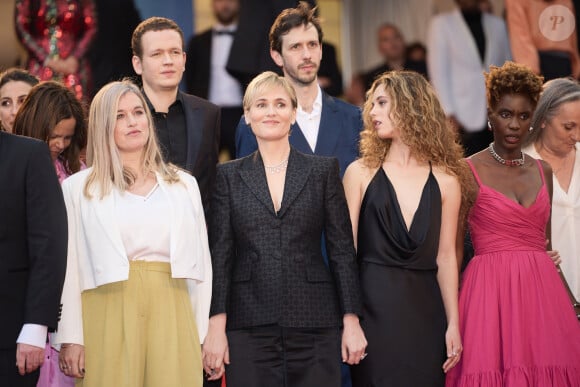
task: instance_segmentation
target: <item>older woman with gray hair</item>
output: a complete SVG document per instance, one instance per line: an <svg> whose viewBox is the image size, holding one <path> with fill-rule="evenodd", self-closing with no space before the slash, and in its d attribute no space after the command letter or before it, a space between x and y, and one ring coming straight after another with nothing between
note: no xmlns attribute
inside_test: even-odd
<svg viewBox="0 0 580 387"><path fill-rule="evenodd" d="M576 299L580 298L580 231L580 160L578 156L580 149L580 84L575 80L564 78L560 78L546 82L531 123L530 133L523 151L535 158L542 159L551 165L553 173L553 194L551 223L552 247L559 251L562 260L561 267L565 276Z"/></svg>

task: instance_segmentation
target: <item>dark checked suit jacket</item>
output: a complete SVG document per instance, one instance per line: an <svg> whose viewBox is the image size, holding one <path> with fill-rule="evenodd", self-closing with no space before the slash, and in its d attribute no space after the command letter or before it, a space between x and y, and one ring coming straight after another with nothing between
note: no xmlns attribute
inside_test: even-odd
<svg viewBox="0 0 580 387"><path fill-rule="evenodd" d="M269 192L262 160L258 151L247 157L229 162L218 166L215 191L212 199L209 232L214 275L211 314L227 313L227 329L244 328L272 324L288 327L336 327L341 325L344 313L360 313L360 294L350 220L336 159L306 155L292 148L288 163L284 193L280 210L276 214ZM330 265L325 265L322 254L320 240L324 230Z"/></svg>

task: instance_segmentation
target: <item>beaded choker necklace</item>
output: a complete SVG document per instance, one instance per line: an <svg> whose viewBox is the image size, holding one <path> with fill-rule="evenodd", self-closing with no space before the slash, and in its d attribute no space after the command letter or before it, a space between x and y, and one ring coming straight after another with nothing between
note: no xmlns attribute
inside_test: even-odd
<svg viewBox="0 0 580 387"><path fill-rule="evenodd" d="M503 158L498 154L496 152L494 148L494 143L492 142L489 146L489 150L492 156L495 160L501 164L508 166L523 166L525 162L525 156L523 152L521 152L521 158L517 159L509 160L507 160Z"/></svg>
<svg viewBox="0 0 580 387"><path fill-rule="evenodd" d="M281 172L287 168L288 162L288 158L287 158L277 165L269 166L264 165L266 171L272 174L276 174Z"/></svg>

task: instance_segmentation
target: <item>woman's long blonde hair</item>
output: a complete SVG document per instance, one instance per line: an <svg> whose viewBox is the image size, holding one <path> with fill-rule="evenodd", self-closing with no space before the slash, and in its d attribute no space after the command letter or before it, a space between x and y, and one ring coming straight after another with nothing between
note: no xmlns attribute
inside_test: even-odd
<svg viewBox="0 0 580 387"><path fill-rule="evenodd" d="M470 172L467 166L461 160L463 156L463 149L457 140L457 135L450 125L443 109L432 87L423 76L415 72L407 71L391 71L385 73L375 80L368 91L363 110L364 129L361 133L360 152L364 164L370 168L377 168L382 165L389 151L392 139L380 139L374 128L370 114L373 102L371 98L376 89L380 87L384 88L391 101L391 107L390 118L400 134L401 141L409 147L413 157L422 162L429 162L434 166L440 167L448 173L457 177L462 187L463 204L467 204L470 196L468 192L470 177Z"/></svg>
<svg viewBox="0 0 580 387"><path fill-rule="evenodd" d="M135 172L124 167L114 138L119 100L128 93L132 93L139 97L147 116L149 133L148 139L143 150L141 169L144 174L156 173L169 183L178 182L177 168L164 162L158 146L150 110L139 88L134 84L127 80L108 83L95 96L90 107L88 123L87 166L92 167L84 188L84 195L89 199L96 193L100 199L110 193L113 186L123 192L135 182Z"/></svg>

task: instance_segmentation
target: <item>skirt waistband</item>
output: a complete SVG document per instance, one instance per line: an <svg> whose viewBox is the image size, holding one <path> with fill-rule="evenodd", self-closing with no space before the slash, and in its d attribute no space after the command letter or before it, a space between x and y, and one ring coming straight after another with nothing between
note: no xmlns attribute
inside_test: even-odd
<svg viewBox="0 0 580 387"><path fill-rule="evenodd" d="M170 263L165 262L137 261L129 261L130 265L130 271L154 271L158 272L171 273L171 267Z"/></svg>

